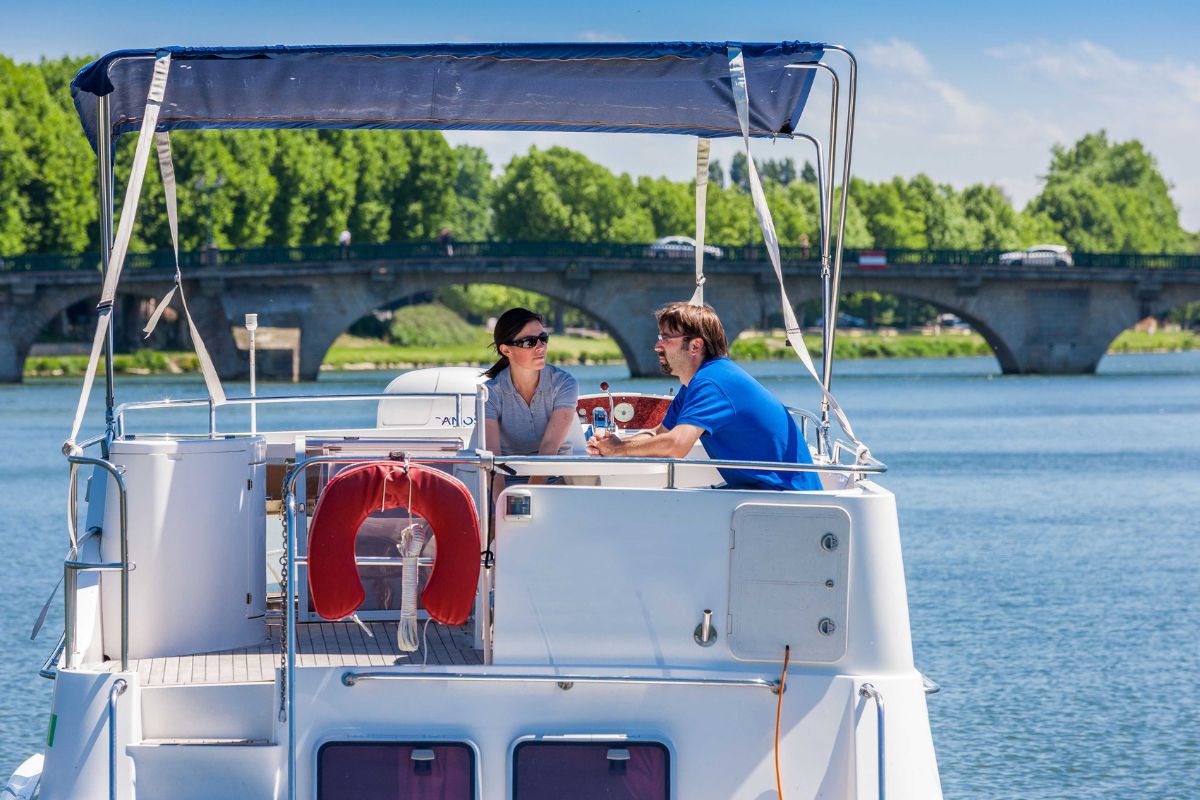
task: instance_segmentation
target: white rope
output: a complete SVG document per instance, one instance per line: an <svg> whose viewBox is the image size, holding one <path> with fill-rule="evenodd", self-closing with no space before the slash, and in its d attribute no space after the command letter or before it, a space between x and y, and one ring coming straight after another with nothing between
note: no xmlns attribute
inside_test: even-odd
<svg viewBox="0 0 1200 800"><path fill-rule="evenodd" d="M707 184L711 142L708 138L699 137L697 141L696 170L696 182L695 269L696 273L694 294L688 303L692 305L704 306L703 288L706 281L703 268L704 256Z"/></svg>
<svg viewBox="0 0 1200 800"><path fill-rule="evenodd" d="M746 153L751 194L769 256L779 285L783 314L788 342L820 389L824 399L843 430L856 446L860 458L869 454L868 448L854 433L848 419L833 395L827 390L817 372L803 340L802 332L787 294L782 273L778 238L750 147L749 130L749 103L746 73L741 48L731 45L728 49L730 74L734 98ZM831 353L824 353L825 358L833 357Z"/></svg>

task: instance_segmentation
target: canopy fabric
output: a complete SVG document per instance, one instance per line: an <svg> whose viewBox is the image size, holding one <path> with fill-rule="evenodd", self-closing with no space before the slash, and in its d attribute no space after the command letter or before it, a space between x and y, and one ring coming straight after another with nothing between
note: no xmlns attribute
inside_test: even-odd
<svg viewBox="0 0 1200 800"><path fill-rule="evenodd" d="M302 129L462 129L684 134L711 138L741 135L729 74L728 47L742 48L750 91L749 134L755 137L786 135L797 128L816 70L788 66L820 60L824 46L800 41L765 44L695 43L460 44L230 48L177 47L112 52L80 70L70 88L88 140L97 147L98 96L109 95L112 138L140 128L156 52L171 52L172 66L156 130L277 128Z"/></svg>

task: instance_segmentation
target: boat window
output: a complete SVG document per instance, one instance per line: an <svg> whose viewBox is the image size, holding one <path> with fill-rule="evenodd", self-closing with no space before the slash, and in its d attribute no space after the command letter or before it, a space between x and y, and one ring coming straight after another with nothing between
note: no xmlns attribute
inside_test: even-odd
<svg viewBox="0 0 1200 800"><path fill-rule="evenodd" d="M318 800L390 800L401 797L411 800L472 800L476 797L475 776L475 754L470 746L461 742L331 742L322 746L318 754Z"/></svg>
<svg viewBox="0 0 1200 800"><path fill-rule="evenodd" d="M663 744L655 742L605 741L577 742L527 741L516 746L514 754L513 800L558 800L567 797L577 800L667 800L670 795L669 752Z"/></svg>

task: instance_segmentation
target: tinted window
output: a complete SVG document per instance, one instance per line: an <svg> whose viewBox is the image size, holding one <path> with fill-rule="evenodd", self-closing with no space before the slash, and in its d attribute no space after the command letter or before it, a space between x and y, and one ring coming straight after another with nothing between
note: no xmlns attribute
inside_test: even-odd
<svg viewBox="0 0 1200 800"><path fill-rule="evenodd" d="M318 756L318 800L475 800L475 770L473 749L462 743L392 742L356 742L352 743L328 743L321 747Z"/></svg>
<svg viewBox="0 0 1200 800"><path fill-rule="evenodd" d="M519 743L514 754L514 800L663 800L669 799L669 755L666 747L659 743L637 742L530 742Z"/></svg>

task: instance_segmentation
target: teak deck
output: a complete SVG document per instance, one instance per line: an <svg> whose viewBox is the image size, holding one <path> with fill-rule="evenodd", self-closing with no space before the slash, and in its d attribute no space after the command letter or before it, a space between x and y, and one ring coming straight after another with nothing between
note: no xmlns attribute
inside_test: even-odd
<svg viewBox="0 0 1200 800"><path fill-rule="evenodd" d="M375 667L402 663L440 665L482 665L482 652L473 648L474 635L470 625L451 627L430 622L426 634L424 621L418 626L423 647L414 653L403 653L397 644L397 622L364 622L373 633L371 638L353 621L297 624L297 668L343 666ZM281 662L279 627L272 624L269 639L259 646L199 654L131 660L128 668L138 674L141 686L153 686L273 681ZM108 660L105 665L110 671L117 671L120 663Z"/></svg>

